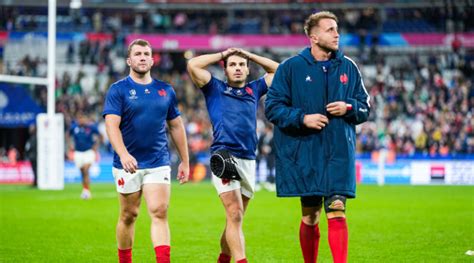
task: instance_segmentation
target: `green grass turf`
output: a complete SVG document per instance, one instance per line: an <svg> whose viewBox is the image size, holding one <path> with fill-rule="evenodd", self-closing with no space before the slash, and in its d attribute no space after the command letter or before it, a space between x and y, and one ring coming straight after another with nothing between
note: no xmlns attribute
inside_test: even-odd
<svg viewBox="0 0 474 263"><path fill-rule="evenodd" d="M374 186L360 185L358 189L358 199L348 200L349 250L349 262L474 262L474 257L465 255L466 250L474 250L474 186ZM64 191L39 191L26 186L0 186L0 262L116 262L115 226L118 212L118 204L114 186L110 184L93 184L93 199L89 201L79 199L80 185L69 184ZM172 262L215 262L219 252L219 238L224 225L224 211L211 183L191 184L181 186L173 183L171 204L169 215L172 238ZM298 233L300 217L299 198L276 198L274 193L260 191L250 205L243 224L246 239L247 255L250 262L303 262L298 242ZM149 221L144 202L137 223L133 252L134 262L154 262L154 254L149 236ZM327 225L324 215L320 225L321 235L319 262L332 262L327 240Z"/></svg>

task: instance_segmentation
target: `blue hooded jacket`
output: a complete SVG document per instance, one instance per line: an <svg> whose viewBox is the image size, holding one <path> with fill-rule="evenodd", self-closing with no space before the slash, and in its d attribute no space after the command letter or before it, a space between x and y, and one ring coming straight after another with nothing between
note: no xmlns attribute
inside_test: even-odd
<svg viewBox="0 0 474 263"><path fill-rule="evenodd" d="M327 197L337 194L351 198L355 197L356 182L355 177L355 125L366 121L370 112L369 96L362 81L360 71L354 62L339 51L333 53L329 63L317 62L312 55L309 47L283 62L278 68L271 86L268 91L265 103L265 115L275 125L274 144L276 155L276 175L277 195L281 197L290 196L323 196ZM303 124L304 114L325 114L329 120L329 124L321 130L309 129ZM353 107L343 116L333 116L326 111L326 105L336 101L344 101Z"/></svg>

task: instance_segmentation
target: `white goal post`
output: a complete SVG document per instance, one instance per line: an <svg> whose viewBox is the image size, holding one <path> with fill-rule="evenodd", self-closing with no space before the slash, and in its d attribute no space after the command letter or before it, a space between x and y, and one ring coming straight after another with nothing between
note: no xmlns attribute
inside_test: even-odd
<svg viewBox="0 0 474 263"><path fill-rule="evenodd" d="M62 114L55 114L55 89L56 51L56 0L48 0L48 41L47 78L31 77L4 75L0 75L0 82L21 83L26 84L47 85L47 114L39 114L37 118L38 158L37 176L38 180L38 188L45 190L60 190L64 189L64 119Z"/></svg>

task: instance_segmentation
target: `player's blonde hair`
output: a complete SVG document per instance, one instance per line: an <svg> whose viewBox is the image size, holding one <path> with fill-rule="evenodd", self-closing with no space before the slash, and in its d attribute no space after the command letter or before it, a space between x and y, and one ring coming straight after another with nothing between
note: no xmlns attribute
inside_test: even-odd
<svg viewBox="0 0 474 263"><path fill-rule="evenodd" d="M135 39L129 44L127 53L127 57L130 57L130 55L132 48L134 45L138 45L144 47L148 46L149 47L151 48L151 46L149 42L143 39Z"/></svg>
<svg viewBox="0 0 474 263"><path fill-rule="evenodd" d="M309 36L311 32L311 29L316 26L319 26L319 21L322 19L332 19L336 21L337 24L338 20L335 14L329 11L321 11L310 15L306 20L304 24L304 30L306 35Z"/></svg>

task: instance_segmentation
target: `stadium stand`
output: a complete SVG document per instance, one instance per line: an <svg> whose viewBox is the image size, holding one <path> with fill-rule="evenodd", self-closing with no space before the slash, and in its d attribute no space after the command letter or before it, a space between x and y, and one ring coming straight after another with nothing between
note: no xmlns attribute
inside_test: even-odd
<svg viewBox="0 0 474 263"><path fill-rule="evenodd" d="M356 57L363 73L365 84L372 98L372 113L369 122L358 127L358 153L367 156L384 147L400 157L429 156L455 156L474 153L474 120L473 116L474 92L472 85L474 78L473 46L464 46L456 34L472 34L474 27L472 19L474 9L454 4L440 7L400 5L400 1L387 1L394 6L371 8L354 8L350 1L334 5L332 10L341 18L340 31L357 39L358 43L347 48L346 52ZM56 109L65 114L67 130L72 116L78 111L93 112L97 121L103 125L100 114L105 93L109 85L127 74L124 60L127 33L204 34L209 35L224 34L268 34L283 35L302 34L303 18L318 7L298 12L286 5L275 8L260 7L256 10L234 8L228 11L221 8L186 11L181 6L174 8L153 8L149 10L119 8L114 10L98 7L75 10L64 7L58 8L57 72ZM28 6L0 6L0 31L9 36L2 42L1 71L7 74L30 76L46 76L46 51L47 8L32 5ZM176 90L187 128L191 151L195 162L207 158L212 134L202 95L191 88L192 84L185 72L187 52L156 49L155 54L155 66L152 72L156 77L172 83ZM450 42L434 48L422 46L392 47L383 43L394 33L456 33ZM296 49L278 49L264 48L262 53L280 62L294 53ZM32 96L43 108L46 104L46 89L42 86L35 86L29 89ZM259 133L264 133L266 121L261 110L259 116ZM110 151L110 146L104 146L103 151ZM260 72L255 68L254 77Z"/></svg>

